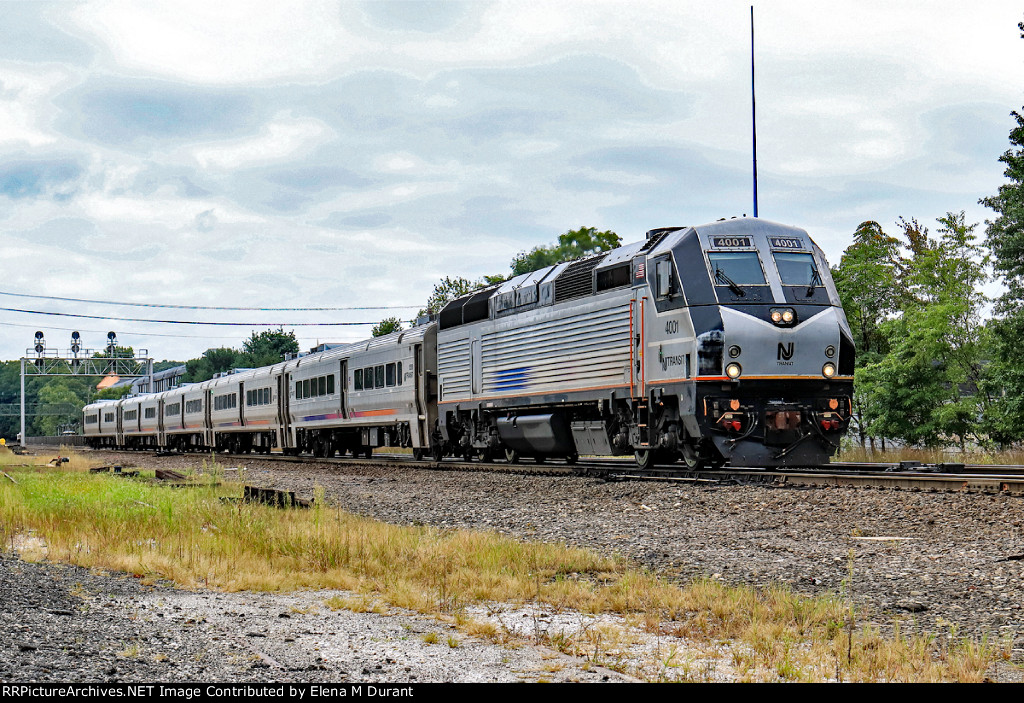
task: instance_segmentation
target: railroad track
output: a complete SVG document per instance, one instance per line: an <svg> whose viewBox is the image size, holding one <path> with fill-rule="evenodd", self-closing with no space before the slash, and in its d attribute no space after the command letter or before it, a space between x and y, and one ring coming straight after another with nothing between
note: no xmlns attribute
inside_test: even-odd
<svg viewBox="0 0 1024 703"><path fill-rule="evenodd" d="M630 458L589 458L572 465L559 461L534 462L527 460L516 465L498 461L490 463L452 458L441 460L415 460L411 455L380 453L374 455L373 464L381 466L459 471L478 471L524 475L567 476L587 476L613 480L651 480L726 485L755 485L801 487L845 486L869 488L1013 495L1024 496L1024 465L921 464L917 462L885 463L837 462L821 467L782 470L770 469L729 468L690 470L680 464L658 466L646 472L639 471ZM265 461L289 464L307 464L365 465L368 460L348 457L323 458L277 454L266 455L240 454L217 454L219 460L246 461ZM148 452L153 457L160 453Z"/></svg>

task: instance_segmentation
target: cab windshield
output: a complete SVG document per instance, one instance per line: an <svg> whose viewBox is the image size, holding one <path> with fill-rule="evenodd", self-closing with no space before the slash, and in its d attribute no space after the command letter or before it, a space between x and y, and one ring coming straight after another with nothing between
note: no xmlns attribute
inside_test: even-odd
<svg viewBox="0 0 1024 703"><path fill-rule="evenodd" d="M774 257L783 285L802 286L811 287L821 282L813 257L810 253L780 252L773 252Z"/></svg>
<svg viewBox="0 0 1024 703"><path fill-rule="evenodd" d="M708 255L711 268L712 279L716 285L728 285L730 281L737 285L765 285L764 275L756 252L710 252Z"/></svg>

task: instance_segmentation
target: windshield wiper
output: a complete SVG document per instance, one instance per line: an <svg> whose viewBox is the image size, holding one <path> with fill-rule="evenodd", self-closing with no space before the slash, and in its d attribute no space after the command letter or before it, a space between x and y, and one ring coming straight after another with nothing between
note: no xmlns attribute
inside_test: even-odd
<svg viewBox="0 0 1024 703"><path fill-rule="evenodd" d="M745 291L739 286L719 268L716 265L715 274L715 279L724 282L734 294L740 297L745 297Z"/></svg>
<svg viewBox="0 0 1024 703"><path fill-rule="evenodd" d="M812 267L812 276L807 289L806 293L806 297L810 297L814 295L815 283L819 284L823 283L818 270L816 267Z"/></svg>

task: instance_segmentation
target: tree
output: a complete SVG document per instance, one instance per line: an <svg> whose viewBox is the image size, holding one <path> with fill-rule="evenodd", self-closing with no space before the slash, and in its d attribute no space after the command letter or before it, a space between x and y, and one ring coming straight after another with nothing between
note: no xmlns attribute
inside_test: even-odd
<svg viewBox="0 0 1024 703"><path fill-rule="evenodd" d="M578 259L593 254L621 247L621 238L613 231L598 231L593 227L582 227L576 230L570 230L560 235L557 245L536 247L529 252L520 252L511 263L512 277L567 261Z"/></svg>
<svg viewBox="0 0 1024 703"><path fill-rule="evenodd" d="M985 386L994 401L986 417L993 439L1003 445L1024 440L1024 115L1014 110L1011 114L1016 123L1009 136L1011 147L998 159L1006 165L1004 172L1008 182L1000 186L996 195L981 199L980 203L994 210L999 215L987 223L987 243L992 253L994 268L1005 284L1005 292L998 298L992 323L993 359ZM1024 39L1024 22L1018 24Z"/></svg>
<svg viewBox="0 0 1024 703"><path fill-rule="evenodd" d="M211 379L217 374L238 367L239 354L236 350L226 347L208 349L201 357L186 362L186 372L182 379L184 383L193 383Z"/></svg>
<svg viewBox="0 0 1024 703"><path fill-rule="evenodd" d="M85 403L85 396L87 392L82 386L80 379L74 379L67 377L49 379L39 390L37 398L40 413L59 411L62 407L71 406L73 411L65 415L53 415L41 414L35 418L32 424L32 429L26 431L32 434L43 436L53 436L59 434L58 426L77 419L80 415Z"/></svg>
<svg viewBox="0 0 1024 703"><path fill-rule="evenodd" d="M234 364L239 367L249 367L254 368L276 364L284 360L286 355L296 355L300 349L293 330L286 334L281 327L276 330L267 330L259 333L253 332L248 340L243 342L241 354Z"/></svg>
<svg viewBox="0 0 1024 703"><path fill-rule="evenodd" d="M838 266L832 269L833 277L851 327L857 349L856 368L860 369L880 362L889 351L888 338L881 326L899 311L902 289L900 279L906 266L900 252L899 240L885 233L876 221L867 221L860 224L853 235L854 243L844 251ZM862 391L860 384L855 384L854 399L854 414L861 445L865 446L869 437L865 420L866 406L872 398ZM873 447L875 437L869 436Z"/></svg>
<svg viewBox="0 0 1024 703"><path fill-rule="evenodd" d="M890 350L884 357L857 370L854 382L865 395L865 420L872 435L902 439L908 443L934 446L954 440L963 445L969 438L980 442L986 439L979 420L989 405L989 398L981 388L984 366L986 331L980 316L986 300L980 288L987 278L985 271L988 259L974 235L975 225L967 225L963 211L939 218L938 240L917 240L903 280L909 288L898 315L879 326L887 338Z"/></svg>
<svg viewBox="0 0 1024 703"><path fill-rule="evenodd" d="M130 394L132 390L132 386L128 385L112 387L105 388L95 393L92 400L96 400L111 399L115 400L120 399Z"/></svg>
<svg viewBox="0 0 1024 703"><path fill-rule="evenodd" d="M436 314L450 302L483 286L480 282L475 284L467 279L460 277L453 278L447 277L435 285L432 294L428 299L425 311L420 311L421 315L425 313Z"/></svg>
<svg viewBox="0 0 1024 703"><path fill-rule="evenodd" d="M371 333L373 337L377 337L400 331L404 328L402 322L398 317L390 317L383 320L372 328Z"/></svg>

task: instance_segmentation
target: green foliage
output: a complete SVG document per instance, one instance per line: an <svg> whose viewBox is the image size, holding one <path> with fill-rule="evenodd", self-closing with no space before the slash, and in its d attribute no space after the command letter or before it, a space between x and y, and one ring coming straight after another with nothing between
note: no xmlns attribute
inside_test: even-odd
<svg viewBox="0 0 1024 703"><path fill-rule="evenodd" d="M231 348L225 347L207 349L201 357L186 362L186 372L182 381L188 383L198 382L211 379L216 374L229 370L238 366L237 362L240 353Z"/></svg>
<svg viewBox="0 0 1024 703"><path fill-rule="evenodd" d="M75 413L68 416L54 415L41 415L36 417L32 425L31 433L37 435L58 435L58 425L76 420L85 404L84 395L87 391L83 389L77 379L66 377L50 379L40 390L37 397L37 401L40 405L39 409L44 412L50 412L59 410L59 406L70 405L75 408Z"/></svg>
<svg viewBox="0 0 1024 703"><path fill-rule="evenodd" d="M512 277L567 261L578 259L593 254L621 247L620 237L612 231L598 231L593 227L582 227L576 230L570 230L560 235L557 245L536 247L528 252L520 252L512 262Z"/></svg>
<svg viewBox="0 0 1024 703"><path fill-rule="evenodd" d="M1010 133L1011 148L998 159L1006 165L1004 173L1009 182L1000 186L997 194L979 201L999 214L994 220L987 222L987 243L992 252L994 268L1005 284L1005 291L996 301L996 319L992 321L993 362L984 387L994 400L986 416L993 438L1002 444L1024 440L1024 116L1015 111L1011 114L1017 123Z"/></svg>
<svg viewBox="0 0 1024 703"><path fill-rule="evenodd" d="M131 392L132 387L127 385L125 386L111 387L105 388L99 391L94 395L93 400L97 400L110 399L115 400L120 399L126 396Z"/></svg>
<svg viewBox="0 0 1024 703"><path fill-rule="evenodd" d="M402 322L398 317L390 317L383 320L372 328L371 333L373 337L377 337L400 331L404 328Z"/></svg>
<svg viewBox="0 0 1024 703"><path fill-rule="evenodd" d="M93 354L93 358L107 358L111 357L118 358L135 358L133 347L114 346L112 353L108 351L108 347L98 351Z"/></svg>
<svg viewBox="0 0 1024 703"><path fill-rule="evenodd" d="M986 393L980 392L987 336L980 314L986 300L980 288L987 279L985 269L988 259L981 246L975 242L974 225L967 225L962 211L939 219L938 240L930 240L920 226L903 227L918 236L907 236L913 257L906 261L902 278L906 289L897 316L882 322L878 328L889 347L888 353L870 358L856 373L855 382L862 396L864 421L868 434L929 446L953 442L986 441L977 421L990 403Z"/></svg>
<svg viewBox="0 0 1024 703"><path fill-rule="evenodd" d="M243 342L243 355L238 360L237 367L260 367L276 364L284 360L286 354L297 354L299 350L298 342L293 331L285 333L282 327L275 330L268 330L258 333L254 331L249 339Z"/></svg>
<svg viewBox="0 0 1024 703"><path fill-rule="evenodd" d="M183 382L188 383L201 382L212 378L217 374L236 368L254 368L276 364L284 360L285 354L294 354L298 352L298 342L293 332L286 333L281 328L258 333L254 331L244 343L241 351L228 347L210 348L201 357L187 361Z"/></svg>
<svg viewBox="0 0 1024 703"><path fill-rule="evenodd" d="M484 286L482 283L474 283L463 277L446 277L436 285L427 303L426 309L420 313L426 312L432 314L439 313L442 308L453 300Z"/></svg>
<svg viewBox="0 0 1024 703"><path fill-rule="evenodd" d="M901 293L900 279L903 263L897 239L885 233L876 221L862 222L854 233L854 243L845 250L838 266L833 269L833 276L858 347L858 359L872 352L884 354L887 348L887 340L880 330L881 324L898 310Z"/></svg>
<svg viewBox="0 0 1024 703"><path fill-rule="evenodd" d="M845 250L838 266L832 269L833 277L849 322L857 349L856 369L879 363L889 351L889 341L881 326L898 311L903 290L900 280L905 264L900 253L899 240L885 233L877 222L867 221L859 225L853 236L855 242ZM861 383L855 383L854 398L854 413L861 444L867 440L868 434L864 414L869 400Z"/></svg>

